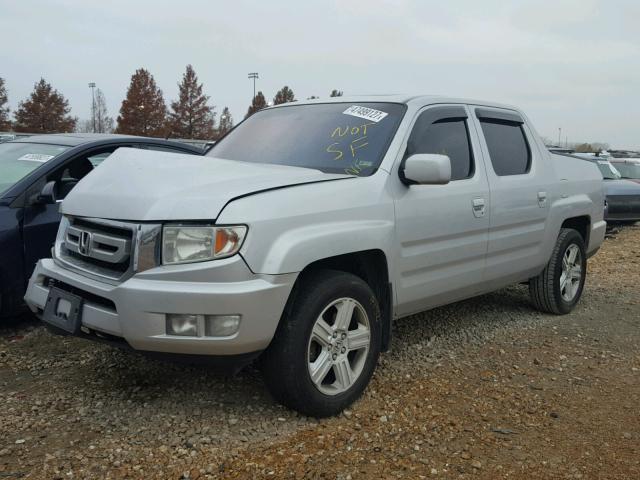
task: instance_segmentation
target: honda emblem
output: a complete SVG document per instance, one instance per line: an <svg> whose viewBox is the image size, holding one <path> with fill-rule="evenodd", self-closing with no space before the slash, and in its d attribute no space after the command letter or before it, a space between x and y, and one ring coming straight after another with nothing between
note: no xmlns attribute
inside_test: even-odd
<svg viewBox="0 0 640 480"><path fill-rule="evenodd" d="M92 233L88 231L81 231L78 244L78 250L82 255L87 256L89 255L91 251L92 237Z"/></svg>

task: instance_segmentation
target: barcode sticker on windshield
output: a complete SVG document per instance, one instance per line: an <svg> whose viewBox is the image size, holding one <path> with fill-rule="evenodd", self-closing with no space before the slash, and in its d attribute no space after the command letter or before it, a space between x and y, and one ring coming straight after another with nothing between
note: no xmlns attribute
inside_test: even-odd
<svg viewBox="0 0 640 480"><path fill-rule="evenodd" d="M29 153L31 154L26 154L18 158L18 160L29 161L33 161L42 163L46 162L55 156L51 155L31 153Z"/></svg>
<svg viewBox="0 0 640 480"><path fill-rule="evenodd" d="M345 114L365 119L376 123L380 121L386 117L388 113L370 108L356 105L352 105L342 113Z"/></svg>

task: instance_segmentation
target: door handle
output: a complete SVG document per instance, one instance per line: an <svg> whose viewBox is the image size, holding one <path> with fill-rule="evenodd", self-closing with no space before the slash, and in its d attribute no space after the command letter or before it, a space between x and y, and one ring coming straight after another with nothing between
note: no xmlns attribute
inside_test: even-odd
<svg viewBox="0 0 640 480"><path fill-rule="evenodd" d="M482 198L476 198L472 200L472 205L474 216L479 218L484 216L485 214L485 200Z"/></svg>
<svg viewBox="0 0 640 480"><path fill-rule="evenodd" d="M537 195L539 207L542 208L546 205L547 197L547 193L544 191L539 191Z"/></svg>

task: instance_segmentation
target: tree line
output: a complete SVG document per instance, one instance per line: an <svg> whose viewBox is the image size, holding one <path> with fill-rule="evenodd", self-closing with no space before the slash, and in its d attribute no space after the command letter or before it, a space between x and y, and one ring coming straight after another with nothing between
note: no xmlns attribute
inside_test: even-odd
<svg viewBox="0 0 640 480"><path fill-rule="evenodd" d="M203 87L191 65L187 65L179 86L178 98L167 107L162 90L158 88L152 74L144 68L137 69L132 77L116 121L108 115L104 94L99 88L95 88L91 119L81 122L72 115L67 99L42 77L36 84L28 98L20 102L11 119L5 80L0 77L0 131L8 130L33 133L62 133L76 131L102 133L117 133L135 135L192 139L216 139L227 133L235 123L227 106L223 108L218 122L216 122L216 107L210 104L210 97L203 92ZM273 97L273 105L297 101L290 86L285 86ZM260 90L252 100L244 118L268 106L265 96ZM342 91L332 90L330 97L342 96ZM309 99L319 98L312 95Z"/></svg>

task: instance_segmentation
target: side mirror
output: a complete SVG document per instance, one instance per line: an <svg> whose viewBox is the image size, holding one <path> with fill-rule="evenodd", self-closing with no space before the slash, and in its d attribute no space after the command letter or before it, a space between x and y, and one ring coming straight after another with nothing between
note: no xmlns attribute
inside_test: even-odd
<svg viewBox="0 0 640 480"><path fill-rule="evenodd" d="M55 204L57 200L57 190L58 190L56 181L48 181L43 187L41 191L37 197L37 203L42 204Z"/></svg>
<svg viewBox="0 0 640 480"><path fill-rule="evenodd" d="M405 179L413 183L420 184L429 184L440 185L449 183L451 179L451 163L450 159L447 155L435 154L414 154L407 158L405 162L403 171Z"/></svg>

